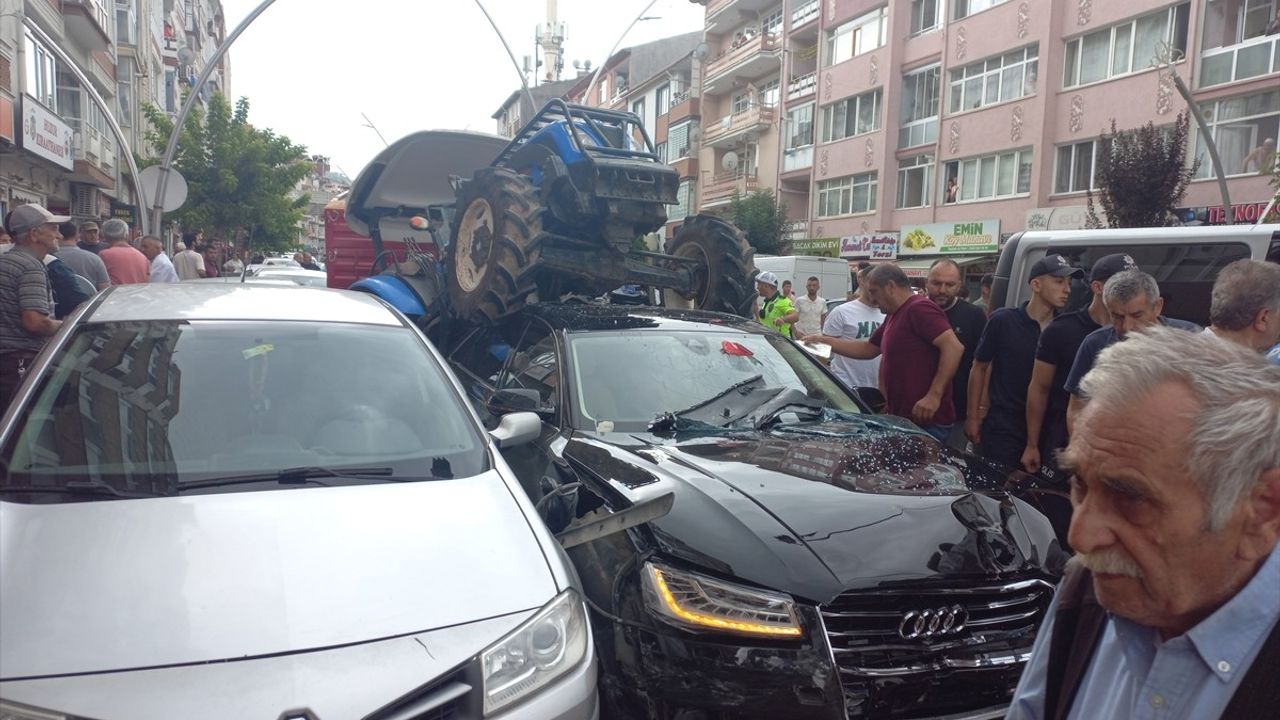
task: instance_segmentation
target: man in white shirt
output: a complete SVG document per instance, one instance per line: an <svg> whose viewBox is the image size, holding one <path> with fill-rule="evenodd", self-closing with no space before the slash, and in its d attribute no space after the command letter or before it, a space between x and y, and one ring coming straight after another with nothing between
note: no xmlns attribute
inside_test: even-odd
<svg viewBox="0 0 1280 720"><path fill-rule="evenodd" d="M827 314L826 307L827 300L818 295L820 284L818 277L810 276L806 282L807 295L796 298L793 302L799 314L799 319L793 329L801 336L821 332Z"/></svg>
<svg viewBox="0 0 1280 720"><path fill-rule="evenodd" d="M179 276L173 264L165 254L160 239L154 236L144 236L141 241L141 251L150 262L150 283L167 283L179 281Z"/></svg>
<svg viewBox="0 0 1280 720"><path fill-rule="evenodd" d="M826 316L821 333L828 336L858 340L868 339L885 320L885 314L873 304L864 289L866 276L874 266L870 265L858 271L859 286L854 298L838 306ZM831 371L849 388L879 386L880 356L867 360L857 360L833 353L831 360Z"/></svg>
<svg viewBox="0 0 1280 720"><path fill-rule="evenodd" d="M192 280L204 277L204 259L192 246L188 246L185 242L179 242L175 247L176 253L172 263L175 267L180 280Z"/></svg>

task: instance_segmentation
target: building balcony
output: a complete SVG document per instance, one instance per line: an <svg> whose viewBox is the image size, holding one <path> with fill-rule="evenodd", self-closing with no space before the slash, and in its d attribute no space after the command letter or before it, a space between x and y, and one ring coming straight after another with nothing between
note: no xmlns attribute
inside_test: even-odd
<svg viewBox="0 0 1280 720"><path fill-rule="evenodd" d="M808 235L808 220L804 219L800 220L795 220L788 222L784 230L785 237L789 240L794 240L807 239Z"/></svg>
<svg viewBox="0 0 1280 720"><path fill-rule="evenodd" d="M1206 88L1227 83L1240 81L1274 73L1280 73L1280 34L1253 38L1237 45L1204 51L1201 57L1200 72L1198 88Z"/></svg>
<svg viewBox="0 0 1280 720"><path fill-rule="evenodd" d="M787 99L788 103L811 98L816 93L816 80L817 76L816 71L799 77L793 77L788 85L787 94Z"/></svg>
<svg viewBox="0 0 1280 720"><path fill-rule="evenodd" d="M66 33L81 46L92 52L108 50L112 43L110 32L110 17L102 0L63 0L61 4Z"/></svg>
<svg viewBox="0 0 1280 720"><path fill-rule="evenodd" d="M806 170L812 167L814 146L810 145L784 151L782 170L783 174L797 171Z"/></svg>
<svg viewBox="0 0 1280 720"><path fill-rule="evenodd" d="M669 126L691 117L700 117L700 105L699 98L691 95L689 90L677 94L671 98L671 105L667 115Z"/></svg>
<svg viewBox="0 0 1280 720"><path fill-rule="evenodd" d="M118 158L114 142L110 136L87 124L80 118L64 118L73 131L73 153L74 165L70 179L79 182L89 183L107 189L113 189L115 184L114 179Z"/></svg>
<svg viewBox="0 0 1280 720"><path fill-rule="evenodd" d="M770 106L753 106L703 126L704 144L713 147L731 147L750 137L757 137L771 127L776 119L776 109Z"/></svg>
<svg viewBox="0 0 1280 720"><path fill-rule="evenodd" d="M755 191L759 188L758 177L754 172L740 172L712 176L702 184L701 208L727 203L735 194L744 195Z"/></svg>
<svg viewBox="0 0 1280 720"><path fill-rule="evenodd" d="M766 10L777 7L781 4L781 0L711 0L707 3L706 14L706 29L708 33L719 34L731 30L742 22L742 18L766 15Z"/></svg>
<svg viewBox="0 0 1280 720"><path fill-rule="evenodd" d="M703 94L716 94L725 92L734 86L736 80L752 80L762 76L771 71L777 71L780 67L780 54L781 38L778 34L761 33L722 53L707 65L703 87Z"/></svg>
<svg viewBox="0 0 1280 720"><path fill-rule="evenodd" d="M820 4L819 0L810 0L792 11L790 19L790 29L793 33L803 29L808 29L810 25L816 22L820 16ZM816 30L816 24L813 26Z"/></svg>

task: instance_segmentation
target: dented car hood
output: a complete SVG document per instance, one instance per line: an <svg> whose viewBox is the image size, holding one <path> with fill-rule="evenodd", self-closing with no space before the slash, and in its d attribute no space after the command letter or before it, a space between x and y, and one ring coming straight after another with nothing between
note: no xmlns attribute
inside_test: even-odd
<svg viewBox="0 0 1280 720"><path fill-rule="evenodd" d="M469 623L542 606L558 592L546 557L525 515L496 470L479 476L454 480L209 494L129 500L31 505L0 501L0 680L166 666L272 656L354 644Z"/></svg>
<svg viewBox="0 0 1280 720"><path fill-rule="evenodd" d="M591 467L617 487L639 491L651 484L670 485L677 497L670 515L649 524L659 552L706 568L821 603L846 590L902 582L1058 574L1065 557L1045 516L1003 490L1005 477L978 459L954 452L921 432L859 423L826 422L758 431L737 431L664 439L651 434L587 433L570 442L564 454L580 467Z"/></svg>

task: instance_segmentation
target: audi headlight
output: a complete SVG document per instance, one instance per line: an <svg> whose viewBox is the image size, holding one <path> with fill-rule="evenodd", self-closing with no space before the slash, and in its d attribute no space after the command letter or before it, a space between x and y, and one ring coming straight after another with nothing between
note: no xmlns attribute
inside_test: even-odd
<svg viewBox="0 0 1280 720"><path fill-rule="evenodd" d="M642 574L645 601L649 608L667 622L689 630L723 632L742 635L773 638L800 638L803 634L795 609L794 601L787 595L750 588L694 573L646 562Z"/></svg>
<svg viewBox="0 0 1280 720"><path fill-rule="evenodd" d="M575 590L569 589L560 594L532 617L481 654L484 693L484 714L488 716L533 694L578 665L586 655L588 632L583 602Z"/></svg>

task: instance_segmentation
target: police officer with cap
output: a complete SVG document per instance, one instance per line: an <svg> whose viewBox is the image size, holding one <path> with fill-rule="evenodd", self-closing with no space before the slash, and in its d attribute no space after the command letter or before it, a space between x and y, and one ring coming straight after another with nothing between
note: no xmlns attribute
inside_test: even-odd
<svg viewBox="0 0 1280 720"><path fill-rule="evenodd" d="M756 278L757 289L760 298L757 319L762 324L781 333L788 338L792 337L792 325L799 320L799 314L792 302L779 291L779 280L773 272L762 272Z"/></svg>

